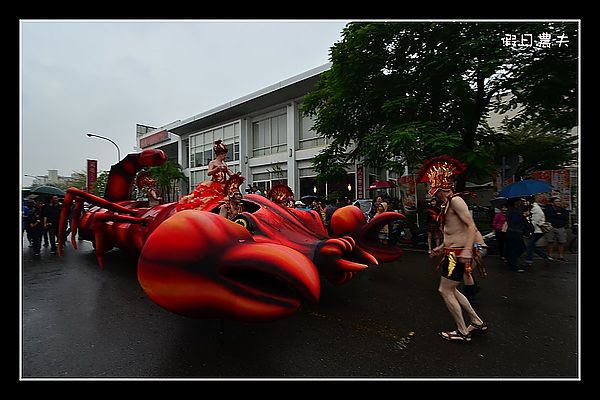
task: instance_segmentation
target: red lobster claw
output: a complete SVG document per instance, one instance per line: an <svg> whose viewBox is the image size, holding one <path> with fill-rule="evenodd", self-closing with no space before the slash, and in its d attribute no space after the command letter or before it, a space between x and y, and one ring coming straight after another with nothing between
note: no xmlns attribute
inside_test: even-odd
<svg viewBox="0 0 600 400"><path fill-rule="evenodd" d="M254 322L271 321L293 314L300 306L302 296L313 302L318 301L320 293L320 282L317 270L310 259L294 249L273 243L256 243L249 232L242 226L209 212L190 210L184 210L174 215L160 225L148 238L143 248L138 264L138 279L145 292L155 302L164 308L176 313L197 318L229 318Z"/></svg>
<svg viewBox="0 0 600 400"><path fill-rule="evenodd" d="M399 258L403 253L402 248L397 245L386 245L380 244L377 237L379 232L386 224L399 219L407 219L403 214L395 212L385 212L374 217L368 224L363 213L358 207L350 205L340 208L333 213L331 220L331 228L334 235L340 237L348 235L355 239L359 248L364 251L372 255L380 262L390 262Z"/></svg>

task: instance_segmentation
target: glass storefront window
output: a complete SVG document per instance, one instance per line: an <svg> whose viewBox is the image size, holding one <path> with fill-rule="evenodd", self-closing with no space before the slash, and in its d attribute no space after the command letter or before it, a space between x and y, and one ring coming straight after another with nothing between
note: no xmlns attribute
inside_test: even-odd
<svg viewBox="0 0 600 400"><path fill-rule="evenodd" d="M326 144L325 138L318 135L318 133L311 129L314 127L314 121L310 116L305 116L300 113L299 124L299 149L305 149L323 146Z"/></svg>
<svg viewBox="0 0 600 400"><path fill-rule="evenodd" d="M229 151L227 160L227 164L233 172L239 171L240 145L240 122L236 122L221 126L196 134L190 136L184 153L189 153L185 160L189 160L190 176L190 189L193 190L197 184L206 179L206 169L210 161L214 159L213 148L215 140L221 139L228 145Z"/></svg>
<svg viewBox="0 0 600 400"><path fill-rule="evenodd" d="M259 120L252 122L252 151L253 157L258 157L278 153L285 152L287 147L287 121L286 114L283 114Z"/></svg>

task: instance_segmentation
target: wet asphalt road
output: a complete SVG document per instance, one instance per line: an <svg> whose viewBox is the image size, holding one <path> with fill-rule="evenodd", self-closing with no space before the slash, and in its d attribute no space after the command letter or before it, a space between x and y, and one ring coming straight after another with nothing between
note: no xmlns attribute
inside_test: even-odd
<svg viewBox="0 0 600 400"><path fill-rule="evenodd" d="M437 291L439 276L434 271L434 262L423 252L408 249L400 261L371 268L344 285L336 287L323 280L320 303L312 306L305 305L293 316L274 322L256 324L225 320L222 334L220 320L196 320L171 313L149 301L137 281L135 260L118 249L105 255L105 270L99 269L90 243L80 241L78 251L68 245L65 256L50 255L48 248L42 248L42 257L34 259L31 249L23 242L22 283L22 378L88 378L111 379L115 378L292 379L496 379L500 378L523 379L577 380L581 376L579 348L578 261L576 255L568 255L569 263L554 262L547 268L540 259L535 259L533 270L520 274L508 272L497 256L487 256L488 277L480 280L482 288L475 308L490 327L489 334L475 337L470 344L446 342L436 335L438 331L455 329L454 324Z"/></svg>

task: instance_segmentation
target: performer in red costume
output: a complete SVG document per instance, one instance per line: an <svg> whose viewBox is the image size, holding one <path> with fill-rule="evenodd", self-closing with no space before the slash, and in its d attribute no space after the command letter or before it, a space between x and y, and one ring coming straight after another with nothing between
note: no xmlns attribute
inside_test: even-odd
<svg viewBox="0 0 600 400"><path fill-rule="evenodd" d="M438 290L457 326L456 330L440 332L442 338L449 341L470 342L472 334L487 333L488 328L485 322L477 315L468 299L457 289L465 274L470 275L472 270L473 250L478 231L464 199L454 192L454 176L466 172L466 165L457 160L447 156L439 156L428 160L423 166L418 176L418 182L429 182L430 186L429 195L438 199L442 204L439 219L441 228L443 232L443 243L433 249L430 254L431 257L442 255L440 284ZM463 316L463 309L466 313L471 324L467 326Z"/></svg>
<svg viewBox="0 0 600 400"><path fill-rule="evenodd" d="M219 205L226 196L225 189L225 185L227 178L234 175L229 169L224 160L227 156L228 150L227 145L222 142L222 140L216 140L213 148L216 159L209 161L207 175L212 178L199 183L192 193L181 198L176 207L177 211L187 209L210 210Z"/></svg>

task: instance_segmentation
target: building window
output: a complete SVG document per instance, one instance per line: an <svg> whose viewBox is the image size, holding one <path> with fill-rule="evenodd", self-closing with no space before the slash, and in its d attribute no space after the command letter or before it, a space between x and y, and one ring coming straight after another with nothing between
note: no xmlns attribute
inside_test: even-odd
<svg viewBox="0 0 600 400"><path fill-rule="evenodd" d="M252 124L252 152L254 158L277 153L285 152L287 148L287 121L286 114L281 114L276 116L270 117L260 120L254 121Z"/></svg>
<svg viewBox="0 0 600 400"><path fill-rule="evenodd" d="M189 168L189 139L184 139L182 142L182 150L183 154L181 159L183 164L181 168L185 169Z"/></svg>
<svg viewBox="0 0 600 400"><path fill-rule="evenodd" d="M207 166L214 157L213 151L214 141L221 139L228 147L229 151L227 161L239 161L240 155L239 145L240 141L240 123L236 122L231 124L225 125L190 136L189 141L189 164L190 168Z"/></svg>
<svg viewBox="0 0 600 400"><path fill-rule="evenodd" d="M304 116L300 111L299 124L299 149L305 149L323 146L326 144L326 139L323 137L318 135L316 131L312 130L314 126L314 120L309 116Z"/></svg>
<svg viewBox="0 0 600 400"><path fill-rule="evenodd" d="M280 165L276 165L266 170L266 172L252 173L252 185L256 185L261 191L265 196L270 189L274 186L278 184L287 184L287 176L288 178L287 170L283 168L281 164Z"/></svg>
<svg viewBox="0 0 600 400"><path fill-rule="evenodd" d="M355 178L355 172L348 172L344 178L335 182L328 182L326 183L318 182L316 178L317 174L312 168L299 169L300 187L300 192L298 198L309 195L317 196L323 199L343 198L347 198L351 200L356 197Z"/></svg>
<svg viewBox="0 0 600 400"><path fill-rule="evenodd" d="M213 151L214 141L221 139L228 147L228 154L226 162L230 170L234 173L239 171L240 147L240 122L238 121L198 133L189 137L189 156L190 180L190 190L192 190L201 182L208 179L206 173L209 162L215 158Z"/></svg>
<svg viewBox="0 0 600 400"><path fill-rule="evenodd" d="M153 127L140 124L136 124L136 137L139 138L147 134L148 133L153 131L157 129L156 127Z"/></svg>
<svg viewBox="0 0 600 400"><path fill-rule="evenodd" d="M212 179L207 174L208 170L206 166L205 168L194 170L190 172L190 192L200 183L206 180ZM228 167L232 174L238 173L240 169L239 164L228 164Z"/></svg>

